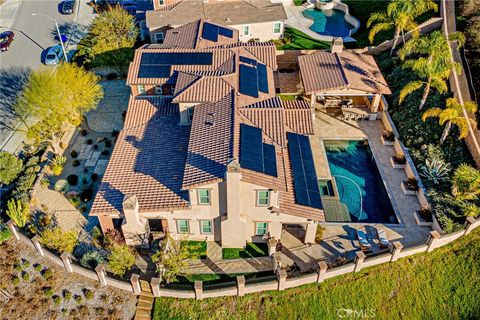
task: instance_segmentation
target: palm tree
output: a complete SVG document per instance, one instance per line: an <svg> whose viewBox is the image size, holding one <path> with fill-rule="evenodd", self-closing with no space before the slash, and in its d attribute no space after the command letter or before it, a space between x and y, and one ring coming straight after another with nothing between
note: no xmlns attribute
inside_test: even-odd
<svg viewBox="0 0 480 320"><path fill-rule="evenodd" d="M405 43L405 31L412 31L412 37L418 37L419 31L415 22L415 18L428 11L433 10L437 11L439 6L432 0L393 0L388 6L386 12L376 12L372 14L367 22L367 26L369 29L371 25L374 24L369 34L369 40L371 44L378 32L395 29L394 41L390 53L392 56L401 35L403 39L403 43Z"/></svg>
<svg viewBox="0 0 480 320"><path fill-rule="evenodd" d="M480 171L467 164L462 164L455 170L452 182L453 182L452 193L456 199L463 200L473 200L477 199L480 195Z"/></svg>
<svg viewBox="0 0 480 320"><path fill-rule="evenodd" d="M415 80L410 82L400 91L399 102L402 103L406 96L417 90L425 86L419 108L420 111L425 104L432 87L436 89L441 93L445 93L448 89L446 81L450 75L452 68L458 75L461 71L461 65L451 60L448 54L449 46L448 41L457 40L460 46L464 43L465 39L461 33L455 33L450 35L448 39L439 31L433 31L430 35L410 40L405 45L398 53L402 61L409 55L413 54L418 55L422 55L418 58L405 61L403 68L409 68L417 74L420 80Z"/></svg>
<svg viewBox="0 0 480 320"><path fill-rule="evenodd" d="M463 106L467 111L473 114L477 111L477 105L473 102L467 102L462 106L455 98L448 98L446 102L446 109L436 108L431 108L424 112L422 118L424 122L429 118L434 117L438 117L440 125L446 124L440 140L440 144L443 144L451 129L452 124L456 125L460 129L460 134L459 138L462 139L468 135L469 131L469 121L472 126L476 126L475 120L469 117L468 118L464 117L463 110Z"/></svg>

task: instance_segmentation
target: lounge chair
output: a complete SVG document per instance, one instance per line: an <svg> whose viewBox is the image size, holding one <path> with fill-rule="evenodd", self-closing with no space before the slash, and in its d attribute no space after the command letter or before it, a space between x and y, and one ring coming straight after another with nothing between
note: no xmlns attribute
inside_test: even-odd
<svg viewBox="0 0 480 320"><path fill-rule="evenodd" d="M364 251L370 250L371 246L372 245L368 242L367 237L364 231L360 230L356 230L357 237L359 241L361 250Z"/></svg>
<svg viewBox="0 0 480 320"><path fill-rule="evenodd" d="M387 238L384 230L377 230L377 233L380 247L385 248L390 248L391 244L388 240Z"/></svg>

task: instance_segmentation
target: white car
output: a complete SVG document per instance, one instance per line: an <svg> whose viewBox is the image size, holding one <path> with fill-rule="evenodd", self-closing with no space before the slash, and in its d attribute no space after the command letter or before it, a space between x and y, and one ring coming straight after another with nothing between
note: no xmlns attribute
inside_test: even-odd
<svg viewBox="0 0 480 320"><path fill-rule="evenodd" d="M64 59L63 51L61 46L60 45L56 45L51 47L50 47L47 52L45 59L45 64L48 65L55 65L59 63L60 61Z"/></svg>

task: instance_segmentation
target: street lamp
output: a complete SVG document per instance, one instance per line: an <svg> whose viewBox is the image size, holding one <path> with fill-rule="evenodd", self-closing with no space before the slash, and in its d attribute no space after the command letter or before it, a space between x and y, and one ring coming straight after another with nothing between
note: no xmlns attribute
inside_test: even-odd
<svg viewBox="0 0 480 320"><path fill-rule="evenodd" d="M60 41L63 52L66 62L68 62L68 59L66 51L64 45L61 33L60 32L57 21L53 18L47 15L39 13L32 13L32 16L43 16L51 20L55 23L56 28Z"/></svg>

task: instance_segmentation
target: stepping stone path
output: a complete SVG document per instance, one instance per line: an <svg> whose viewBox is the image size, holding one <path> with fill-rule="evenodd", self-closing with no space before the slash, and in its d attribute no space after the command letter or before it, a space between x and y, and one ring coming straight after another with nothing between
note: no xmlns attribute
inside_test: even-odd
<svg viewBox="0 0 480 320"><path fill-rule="evenodd" d="M150 320L153 318L151 317L154 301L153 293L150 286L148 282L140 279L141 292L138 298L137 307L135 315L134 320Z"/></svg>

